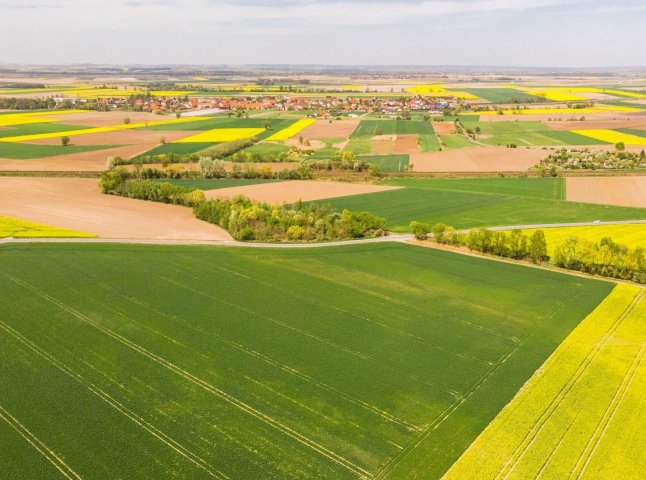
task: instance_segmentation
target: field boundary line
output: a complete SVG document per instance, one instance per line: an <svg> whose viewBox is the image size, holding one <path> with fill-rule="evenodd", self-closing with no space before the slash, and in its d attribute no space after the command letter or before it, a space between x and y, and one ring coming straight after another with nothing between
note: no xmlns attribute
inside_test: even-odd
<svg viewBox="0 0 646 480"><path fill-rule="evenodd" d="M211 476L223 480L227 480L230 478L223 473L218 471L214 472L209 469L214 468L204 460L148 422L145 419L126 407L113 397L106 392L83 377L65 364L11 327L0 320L0 328L11 335L24 345L58 369L89 390L102 400L107 403L113 408L185 458L206 472Z"/></svg>
<svg viewBox="0 0 646 480"><path fill-rule="evenodd" d="M80 312L64 304L53 297L14 277L9 276L10 279L22 286L31 290L46 300L72 315L83 322L95 328L110 337L192 383L197 385L248 414L288 436L363 478L370 477L370 472L354 464L348 460L296 431L230 394L214 386L158 355L96 322Z"/></svg>
<svg viewBox="0 0 646 480"><path fill-rule="evenodd" d="M4 420L7 424L15 430L27 442L53 465L56 469L60 471L62 475L71 480L83 480L83 478L77 473L60 457L43 442L15 417L8 412L1 404L0 407L0 419Z"/></svg>
<svg viewBox="0 0 646 480"><path fill-rule="evenodd" d="M564 400L572 389L583 375L587 369L612 337L623 322L629 315L644 295L643 291L639 291L633 298L631 302L610 326L606 332L592 348L588 354L584 358L567 382L560 388L557 394L549 403L546 408L502 467L494 479L502 478L507 480L518 463L524 456L548 422L552 415Z"/></svg>
<svg viewBox="0 0 646 480"><path fill-rule="evenodd" d="M409 454L413 451L440 425L472 395L484 384L491 375L515 353L522 343L522 338L520 342L512 344L503 357L491 367L484 372L464 393L460 400L449 407L439 416L419 435L398 454L390 459L375 476L375 480L386 479ZM566 304L570 302L579 295L580 291L573 289L571 293L561 302L552 308L546 313L545 317L550 318ZM543 323L536 324L535 328L529 331L523 338L523 339L534 333Z"/></svg>

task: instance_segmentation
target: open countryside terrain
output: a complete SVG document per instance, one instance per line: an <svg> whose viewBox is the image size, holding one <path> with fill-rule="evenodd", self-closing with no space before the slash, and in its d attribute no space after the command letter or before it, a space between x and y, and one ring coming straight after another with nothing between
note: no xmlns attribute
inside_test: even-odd
<svg viewBox="0 0 646 480"><path fill-rule="evenodd" d="M398 178L381 182L385 185L404 187L398 190L331 199L330 203L335 207L370 212L385 218L389 227L395 231L407 231L412 220L433 224L442 223L460 228L514 225L547 224L569 222L590 222L596 220L637 220L646 219L646 209L579 203L565 200L565 182L563 178L484 178L444 179L422 178Z"/></svg>
<svg viewBox="0 0 646 480"><path fill-rule="evenodd" d="M7 478L50 478L62 471L74 478L386 478L437 477L443 473L577 324L611 291L612 284L406 245L393 244L338 247L329 249L268 251L195 247L39 245L4 246L0 252L0 307L1 381L15 388L0 390L1 461ZM525 292L531 291L535 301L528 306Z"/></svg>
<svg viewBox="0 0 646 480"><path fill-rule="evenodd" d="M575 478L588 479L611 478L641 478L646 457L641 433L646 428L645 417L637 412L644 412L646 383L644 360L646 353L646 302L644 289L620 284L565 340L557 350L471 446L444 478L448 480L470 478L492 479L497 478Z"/></svg>

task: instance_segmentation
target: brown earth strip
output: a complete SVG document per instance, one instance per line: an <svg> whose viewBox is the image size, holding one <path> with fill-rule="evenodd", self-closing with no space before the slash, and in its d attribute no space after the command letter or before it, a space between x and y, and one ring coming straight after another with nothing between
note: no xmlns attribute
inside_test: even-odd
<svg viewBox="0 0 646 480"><path fill-rule="evenodd" d="M219 227L196 219L190 208L100 194L97 179L14 177L0 177L0 214L35 222L96 234L103 238L122 239L183 240L231 240L230 234Z"/></svg>
<svg viewBox="0 0 646 480"><path fill-rule="evenodd" d="M63 172L76 171L101 172L105 170L108 157L120 156L124 158L129 158L144 153L159 144L140 144L94 151L55 156L37 159L8 159L0 158L0 171L13 172L38 171L45 172Z"/></svg>
<svg viewBox="0 0 646 480"><path fill-rule="evenodd" d="M515 149L491 147L484 148L468 148L438 152L418 153L410 155L410 161L413 165L413 172L454 172L458 173L503 172L523 172L535 165L549 152L541 149L533 149L521 148Z"/></svg>
<svg viewBox="0 0 646 480"><path fill-rule="evenodd" d="M420 152L418 140L418 135L414 134L404 134L400 135L397 135L394 146L394 154L416 154Z"/></svg>
<svg viewBox="0 0 646 480"><path fill-rule="evenodd" d="M566 194L567 200L581 202L646 208L646 176L629 176L625 177L568 177L566 180Z"/></svg>
<svg viewBox="0 0 646 480"><path fill-rule="evenodd" d="M338 120L330 122L329 120L318 120L313 124L302 130L299 134L306 138L314 139L331 138L346 138L350 136L356 128L360 121L359 119L351 119L347 120Z"/></svg>
<svg viewBox="0 0 646 480"><path fill-rule="evenodd" d="M390 154L394 153L395 143L397 136L393 135L380 135L372 137L370 141L371 149L371 154Z"/></svg>
<svg viewBox="0 0 646 480"><path fill-rule="evenodd" d="M316 181L287 181L283 182L269 183L205 191L206 198L230 198L236 195L242 194L254 200L273 204L292 203L299 201L310 201L385 191L401 188L397 187L381 186L364 184Z"/></svg>
<svg viewBox="0 0 646 480"><path fill-rule="evenodd" d="M451 134L456 133L455 126L453 122L443 122L445 121L439 122L433 122L433 129L437 135Z"/></svg>

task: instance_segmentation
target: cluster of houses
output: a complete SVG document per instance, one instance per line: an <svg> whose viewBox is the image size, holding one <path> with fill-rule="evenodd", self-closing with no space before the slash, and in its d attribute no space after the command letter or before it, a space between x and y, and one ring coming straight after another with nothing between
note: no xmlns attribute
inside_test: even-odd
<svg viewBox="0 0 646 480"><path fill-rule="evenodd" d="M419 96L409 97L391 97L321 96L311 97L303 96L264 95L260 96L230 97L142 97L127 98L121 97L103 98L96 101L105 110L122 109L160 113L177 112L274 110L281 111L291 110L300 111L311 111L308 116L324 118L340 114L354 116L353 112L361 113L368 111L390 114L396 114L406 111L420 111L439 112L450 106L449 99Z"/></svg>

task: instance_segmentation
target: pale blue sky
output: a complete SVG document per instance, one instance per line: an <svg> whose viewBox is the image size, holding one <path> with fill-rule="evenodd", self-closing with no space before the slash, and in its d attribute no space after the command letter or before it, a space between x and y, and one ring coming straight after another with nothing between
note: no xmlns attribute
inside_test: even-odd
<svg viewBox="0 0 646 480"><path fill-rule="evenodd" d="M646 66L646 0L609 1L593 0L370 0L353 1L291 0L284 1L241 0L0 0L0 62L50 63L237 64L342 64L493 65L583 67L594 66Z"/></svg>

